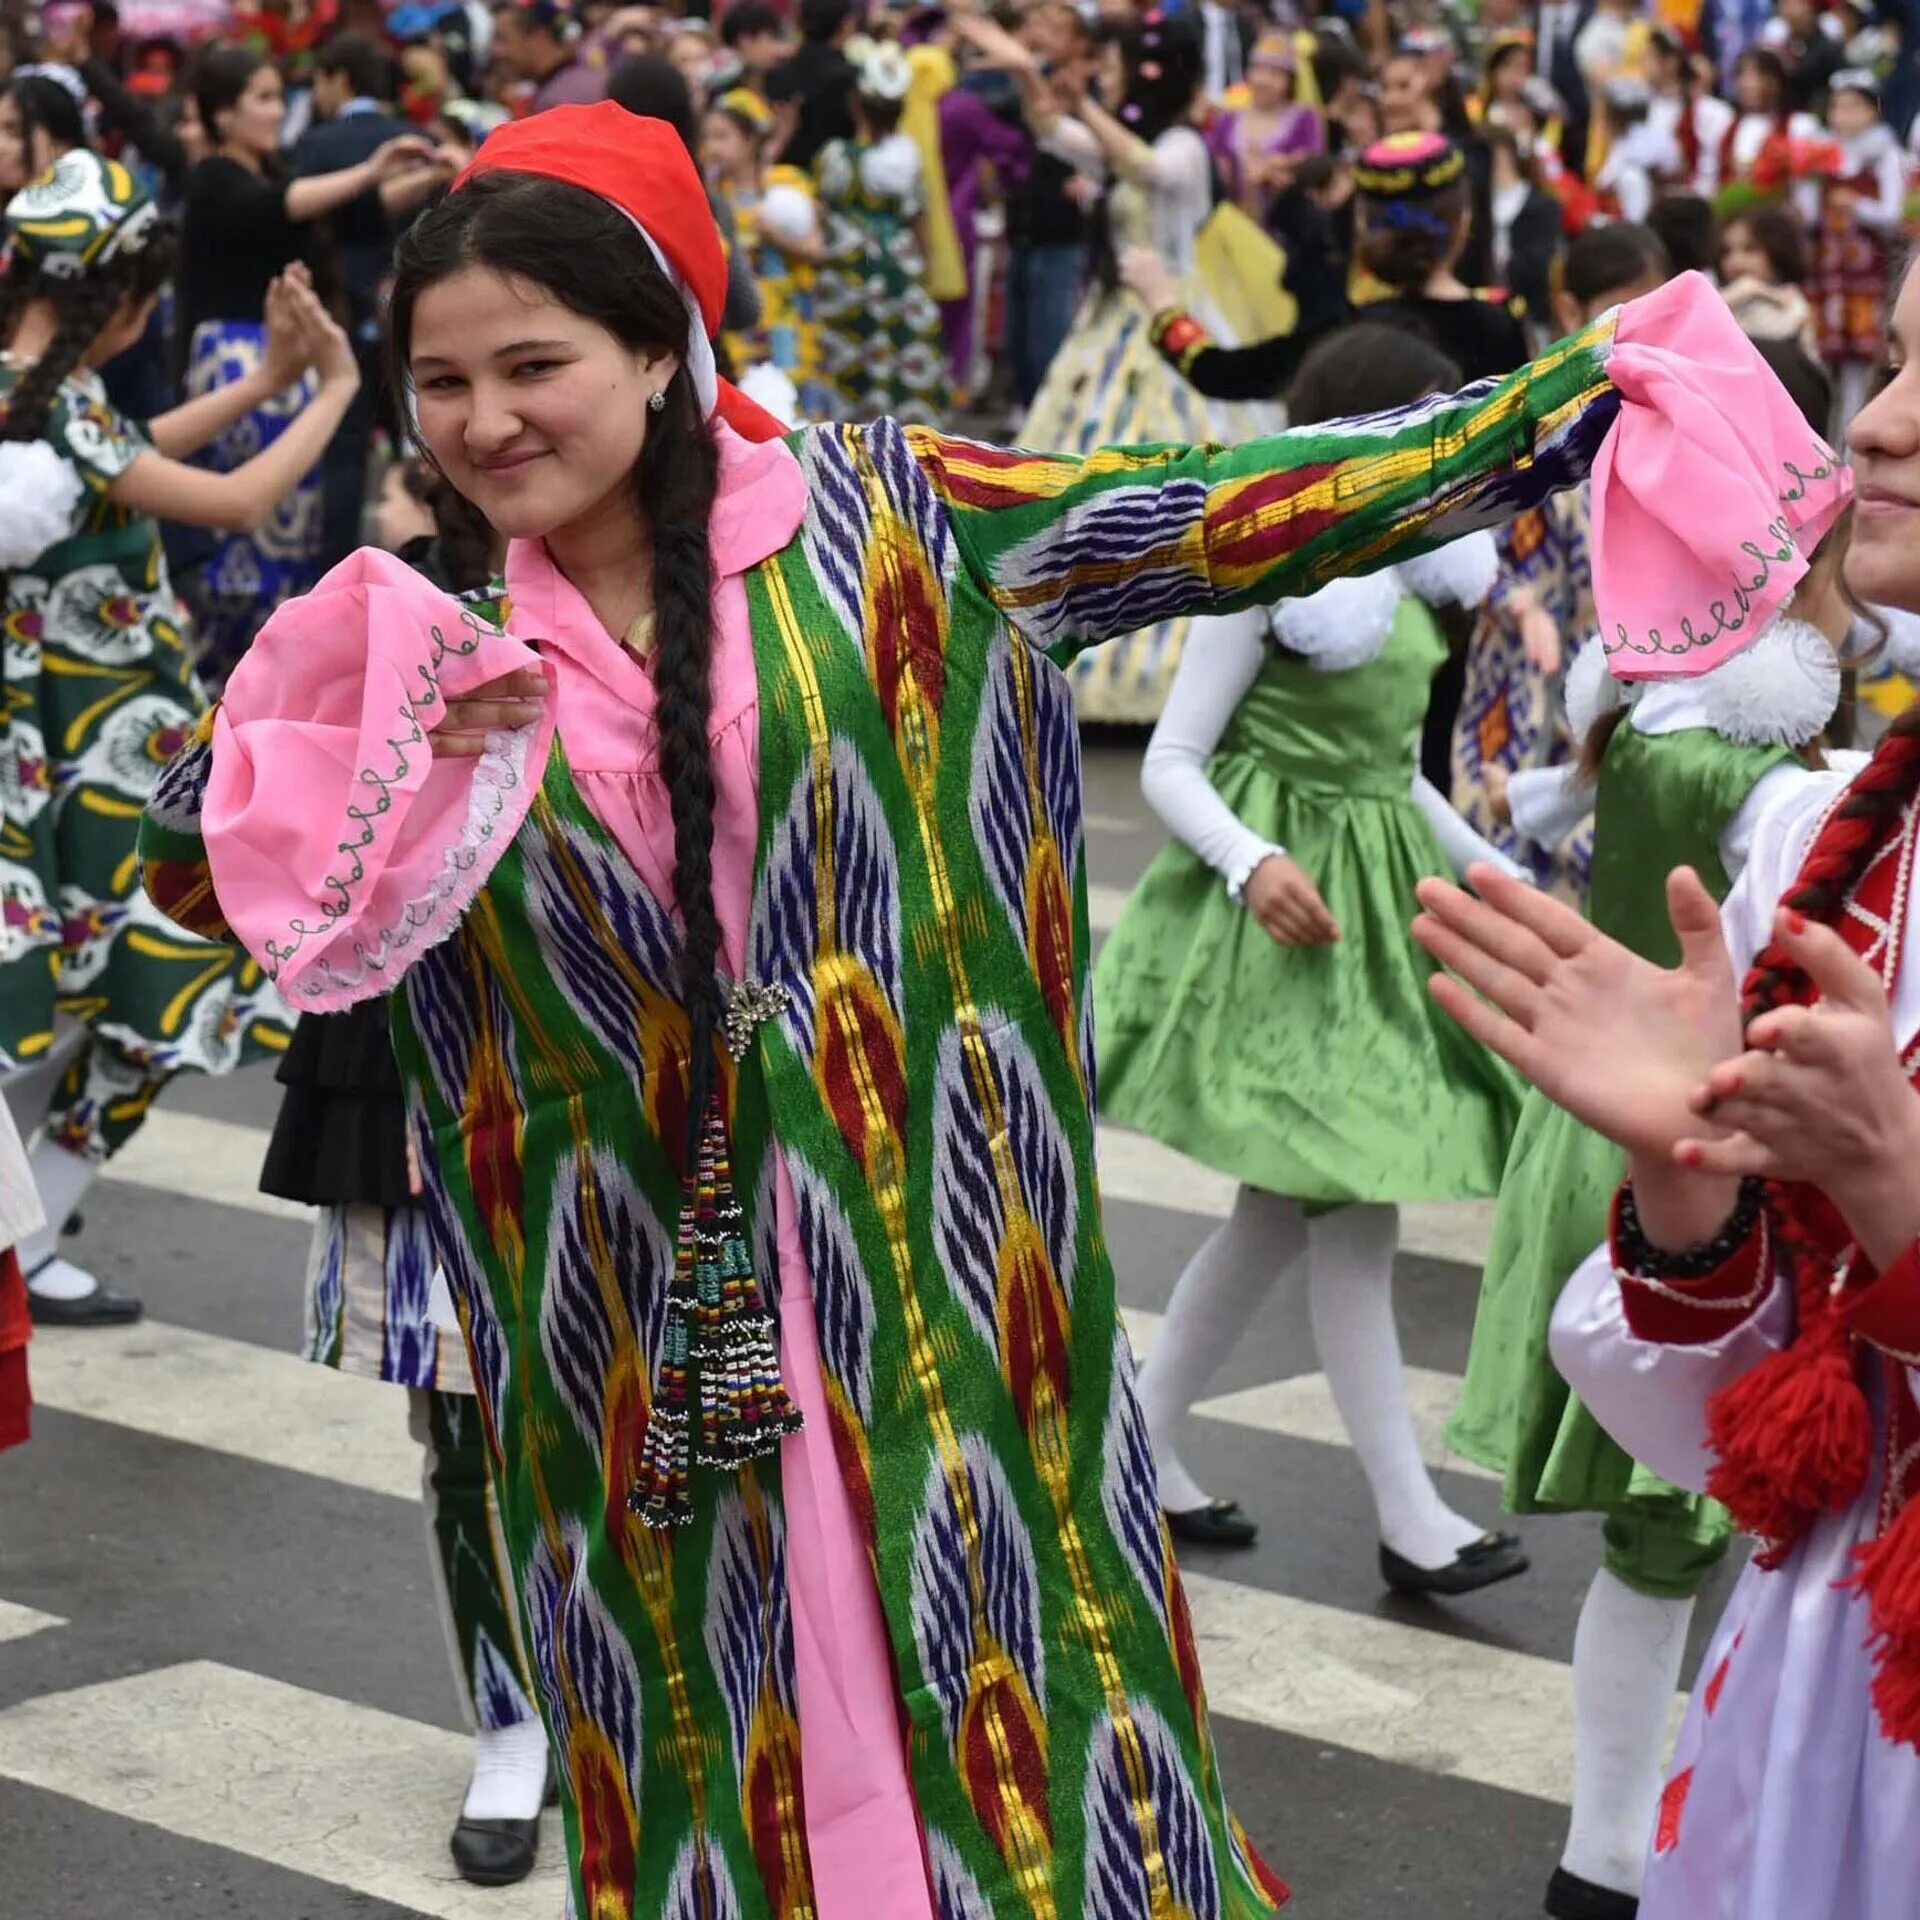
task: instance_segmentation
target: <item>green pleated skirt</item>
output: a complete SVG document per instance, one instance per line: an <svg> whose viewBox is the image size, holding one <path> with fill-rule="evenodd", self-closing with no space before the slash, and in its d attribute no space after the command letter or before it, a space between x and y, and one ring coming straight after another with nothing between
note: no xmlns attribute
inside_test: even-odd
<svg viewBox="0 0 1920 1920"><path fill-rule="evenodd" d="M1730 1537L1731 1522L1717 1503L1675 1488L1634 1461L1602 1428L1557 1372L1547 1349L1552 1312L1568 1279L1607 1234L1610 1204L1626 1169L1622 1151L1534 1091L1527 1098L1510 1156L1481 1292L1461 1402L1446 1435L1453 1451L1503 1476L1503 1504L1512 1512L1590 1511L1633 1518L1668 1544L1656 1557L1711 1565ZM1667 1586L1669 1579L1649 1577L1643 1584Z"/></svg>
<svg viewBox="0 0 1920 1920"><path fill-rule="evenodd" d="M1208 772L1223 801L1254 830L1288 849L1314 879L1343 933L1335 946L1283 948L1227 896L1217 874L1179 843L1164 847L1143 878L1095 965L1101 1113L1244 1183L1316 1206L1483 1197L1496 1192L1520 1102L1519 1083L1503 1063L1461 1032L1433 1003L1425 986L1431 966L1409 936L1418 880L1449 872L1433 832L1403 787L1375 781L1376 792L1339 791L1286 781L1256 753L1221 754Z"/></svg>

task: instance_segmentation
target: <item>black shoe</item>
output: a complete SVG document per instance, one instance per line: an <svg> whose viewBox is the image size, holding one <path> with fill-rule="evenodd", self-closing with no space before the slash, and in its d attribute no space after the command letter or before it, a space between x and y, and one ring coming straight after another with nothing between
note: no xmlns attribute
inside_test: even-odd
<svg viewBox="0 0 1920 1920"><path fill-rule="evenodd" d="M1489 1532L1462 1549L1450 1564L1436 1569L1423 1569L1382 1543L1379 1550L1380 1573L1386 1584L1396 1592L1460 1597L1525 1573L1530 1563L1519 1539L1511 1534Z"/></svg>
<svg viewBox="0 0 1920 1920"><path fill-rule="evenodd" d="M133 1324L141 1319L145 1308L139 1299L119 1292L103 1283L86 1295L71 1299L45 1297L28 1288L30 1321L36 1327L71 1328Z"/></svg>
<svg viewBox="0 0 1920 1920"><path fill-rule="evenodd" d="M1204 1507L1184 1510L1166 1510L1165 1517L1169 1530L1175 1539L1188 1544L1221 1547L1248 1547L1257 1540L1258 1526L1244 1515L1236 1502L1217 1500Z"/></svg>
<svg viewBox="0 0 1920 1920"><path fill-rule="evenodd" d="M507 1886L526 1879L537 1863L540 1831L539 1816L526 1820L509 1818L473 1819L461 1817L450 1839L450 1851L458 1873L468 1882L484 1886Z"/></svg>
<svg viewBox="0 0 1920 1920"><path fill-rule="evenodd" d="M1544 1912L1554 1920L1637 1920L1639 1901L1635 1896L1588 1881L1559 1866L1550 1879L1545 1897Z"/></svg>

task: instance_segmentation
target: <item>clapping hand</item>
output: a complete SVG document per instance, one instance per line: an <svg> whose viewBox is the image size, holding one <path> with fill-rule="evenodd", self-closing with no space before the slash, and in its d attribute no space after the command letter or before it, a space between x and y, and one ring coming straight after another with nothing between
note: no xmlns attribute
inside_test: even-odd
<svg viewBox="0 0 1920 1920"><path fill-rule="evenodd" d="M311 293L311 281L306 266L296 263L269 283L264 304L266 336L259 372L265 391L276 396L293 386L312 364L312 341L304 307L297 298L301 292Z"/></svg>
<svg viewBox="0 0 1920 1920"><path fill-rule="evenodd" d="M1679 1164L1705 1172L1808 1182L1821 1188L1845 1214L1870 1256L1880 1265L1920 1233L1920 1104L1902 1065L1884 991L1876 975L1834 930L1781 908L1775 939L1820 991L1815 1005L1783 1007L1755 1018L1746 1029L1746 1049L1721 1060L1692 1089L1688 1104L1697 1121L1675 1147Z"/></svg>
<svg viewBox="0 0 1920 1920"><path fill-rule="evenodd" d="M424 136L410 134L392 137L375 150L370 162L373 176L377 181L384 181L420 167L436 167L443 163L440 150Z"/></svg>
<svg viewBox="0 0 1920 1920"><path fill-rule="evenodd" d="M1466 876L1479 898L1441 880L1422 880L1416 891L1423 911L1413 924L1414 939L1448 970L1431 981L1433 997L1466 1031L1502 1057L1558 1105L1631 1152L1674 1167L1678 1146L1703 1131L1693 1095L1717 1064L1742 1050L1737 987L1714 900L1691 869L1678 869L1667 880L1668 911L1683 956L1677 969L1659 968L1598 931L1571 908L1488 865L1476 864Z"/></svg>

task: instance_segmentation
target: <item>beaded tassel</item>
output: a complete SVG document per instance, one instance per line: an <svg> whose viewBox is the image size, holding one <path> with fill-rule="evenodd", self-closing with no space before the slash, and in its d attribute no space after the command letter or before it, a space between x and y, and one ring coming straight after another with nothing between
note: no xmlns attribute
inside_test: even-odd
<svg viewBox="0 0 1920 1920"><path fill-rule="evenodd" d="M692 1520L690 1466L733 1468L773 1453L782 1438L803 1424L781 1380L774 1319L756 1276L742 1230L744 1218L733 1183L730 1142L717 1094L706 1105L694 1164L686 1180L661 1353L637 1478L627 1497L628 1509L652 1528L686 1525ZM726 1037L738 1059L756 1024L776 1011L783 997L763 988L736 987Z"/></svg>

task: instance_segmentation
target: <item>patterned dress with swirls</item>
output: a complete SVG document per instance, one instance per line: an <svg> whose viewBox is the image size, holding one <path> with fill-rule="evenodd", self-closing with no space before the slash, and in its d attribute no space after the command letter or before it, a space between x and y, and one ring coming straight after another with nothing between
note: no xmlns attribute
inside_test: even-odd
<svg viewBox="0 0 1920 1920"><path fill-rule="evenodd" d="M44 438L81 483L66 536L3 578L4 706L0 706L0 1073L33 1065L52 1046L57 1015L84 1022L93 1038L71 1063L49 1123L55 1137L76 1151L102 1156L125 1144L163 1083L177 1071L221 1072L285 1045L292 1019L255 961L184 933L151 905L139 884L135 845L141 813L162 768L184 744L206 703L188 659L186 620L170 585L154 520L115 506L106 491L148 444L111 406L95 376L76 374L58 391ZM0 360L0 407L22 377L17 366Z"/></svg>

